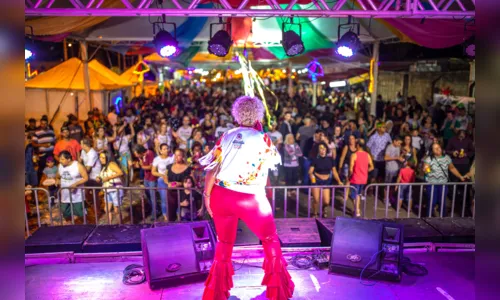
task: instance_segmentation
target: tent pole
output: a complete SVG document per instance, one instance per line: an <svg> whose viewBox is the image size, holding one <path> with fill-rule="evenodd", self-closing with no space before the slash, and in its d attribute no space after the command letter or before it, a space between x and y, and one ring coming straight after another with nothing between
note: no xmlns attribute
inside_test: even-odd
<svg viewBox="0 0 500 300"><path fill-rule="evenodd" d="M123 63L122 62L123 70L123 71L127 70L126 56L125 53L122 57Z"/></svg>
<svg viewBox="0 0 500 300"><path fill-rule="evenodd" d="M86 98L89 102L89 109L92 110L93 106L93 102L91 97L90 88L89 68L88 67L88 53L87 42L85 41L81 41L80 43L81 55L81 59L83 63L83 72L84 80L85 96Z"/></svg>
<svg viewBox="0 0 500 300"><path fill-rule="evenodd" d="M288 77L288 93L290 98L294 97L293 96L293 92L292 73L292 62L290 59L288 62L288 69L287 73Z"/></svg>
<svg viewBox="0 0 500 300"><path fill-rule="evenodd" d="M315 107L316 107L317 103L317 81L313 81L313 91L312 106Z"/></svg>
<svg viewBox="0 0 500 300"><path fill-rule="evenodd" d="M378 67L379 57L380 43L377 39L374 44L373 51L373 76L372 81L373 79L373 88L371 92L371 95L370 100L371 98L370 107L370 114L375 115L376 115L376 104L378 92Z"/></svg>
<svg viewBox="0 0 500 300"><path fill-rule="evenodd" d="M64 38L63 43L64 57L64 61L67 61L68 59L68 55L67 42L66 38Z"/></svg>
<svg viewBox="0 0 500 300"><path fill-rule="evenodd" d="M121 73L123 71L121 67L122 63L121 65L121 54L119 53L117 53L118 63L117 61L118 65L118 69L120 70Z"/></svg>
<svg viewBox="0 0 500 300"><path fill-rule="evenodd" d="M45 93L46 109L46 113L48 117L49 115L49 100L48 91L49 90L45 89Z"/></svg>

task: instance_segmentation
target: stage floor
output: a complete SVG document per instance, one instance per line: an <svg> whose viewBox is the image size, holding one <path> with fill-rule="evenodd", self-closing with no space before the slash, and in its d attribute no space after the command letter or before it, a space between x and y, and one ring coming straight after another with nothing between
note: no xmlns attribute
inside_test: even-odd
<svg viewBox="0 0 500 300"><path fill-rule="evenodd" d="M289 266L290 272L296 286L293 299L300 300L312 299L316 300L329 299L421 299L429 300L436 299L450 300L475 299L474 273L475 261L473 252L443 252L441 253L405 253L414 262L424 265L430 273L424 277L412 277L404 274L401 283L378 282L373 286L362 285L358 278L327 274L327 270L296 270L293 266ZM135 286L127 286L122 283L122 271L129 264L142 262L141 257L129 258L125 261L103 262L95 262L39 264L28 261L25 268L25 299L52 299L63 300L76 299L80 300L89 299L103 300L110 299L137 299L200 300L203 292L204 284L200 283L155 291L151 291L146 283ZM259 268L235 263L234 287L231 291L230 300L250 300L265 299L265 288L260 285L264 272ZM248 264L259 266L262 260L247 262Z"/></svg>

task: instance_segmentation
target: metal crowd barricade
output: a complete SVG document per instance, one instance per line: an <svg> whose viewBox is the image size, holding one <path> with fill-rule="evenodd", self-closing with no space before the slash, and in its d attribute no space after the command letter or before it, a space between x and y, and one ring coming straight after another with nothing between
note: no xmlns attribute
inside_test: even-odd
<svg viewBox="0 0 500 300"><path fill-rule="evenodd" d="M425 217L425 211L422 215L422 209L424 204L428 206L428 212L427 217L433 217L433 207L432 203L436 186L444 186L447 188L442 188L440 197L438 202L440 211L439 212L439 217L447 217L447 212L443 210L447 200L451 197L451 210L450 214L452 218L455 216L455 210L457 194L457 187L463 187L462 198L457 200L462 202L462 208L460 216L465 218L465 211L468 196L473 200L474 196L472 192L475 184L471 182L451 182L439 184L435 184L424 182L419 183L381 183L366 185L364 192L364 199L363 216L366 216L366 208L368 200L368 196L372 191L374 195L374 208L373 217L374 219L378 218L377 214L379 195L379 188L383 188L385 192L383 201L385 206L384 214L384 218L388 218L390 203L389 199L391 191L396 187L398 187L396 201L396 218L399 218L399 209L398 201L402 198L401 191L401 187L408 186L409 188L408 200L415 200L412 193L414 188L418 188L418 218ZM430 189L430 194L425 204L423 201L425 189L429 193L428 189ZM410 218L412 211L412 207L408 207L407 208L407 218ZM472 218L475 218L475 204L472 207ZM449 186L453 187L450 196L450 190ZM416 203L412 201L412 206ZM469 195L468 192L472 193Z"/></svg>
<svg viewBox="0 0 500 300"><path fill-rule="evenodd" d="M342 215L345 216L346 214L347 201L351 190L355 190L352 186L338 185L329 185L325 186L270 186L266 187L266 190L271 190L272 192L271 200L273 215L276 215L276 191L283 191L284 218L287 218L289 196L288 198L287 195L289 190L295 191L296 194L295 199L290 199L295 201L295 218L300 218L300 205L301 201L300 194L301 190L307 189L307 213L306 217L311 218L312 190L316 188L320 189L318 214L319 212L319 218L323 218L323 192L327 189L331 191L330 205L331 205L331 218L335 217L334 210L335 212L335 201L336 191L340 190L343 191L343 206Z"/></svg>
<svg viewBox="0 0 500 300"><path fill-rule="evenodd" d="M148 187L137 186L131 187L119 187L80 187L76 188L62 187L58 190L55 206L48 200L48 216L51 225L80 224L133 224L157 222L158 209L158 198L162 199L162 194L164 195L167 217L169 213L169 202L174 194L169 191L177 191L176 198L178 213L176 212L178 221L182 216L184 221L194 221L198 218L197 210L205 211L204 202L201 191L193 188L189 196L189 212L185 212L181 204L181 192L186 189L182 187L170 188ZM346 216L347 203L353 186L329 185L331 186L277 186L265 187L273 192L269 200L272 204L273 214L276 215L276 203L282 192L283 200L284 219L288 217L287 213L290 207L295 206L295 217L311 217L311 209L313 202L312 192L314 188L319 188L319 217L323 219L323 192L328 189L331 193L330 200L331 212L329 217L335 217L335 204L340 202L342 206L340 215ZM110 209L107 203L112 197L116 197L118 204L117 216ZM38 226L41 226L38 195L35 196L38 221ZM76 222L77 211L75 205L81 205L81 222ZM40 188L34 188L30 190L40 190L47 194L47 199L51 198L48 190ZM295 190L296 194L293 198L286 196L290 190ZM201 203L195 203L194 191L200 194L196 198L201 199ZM75 197L80 193L82 201L75 202ZM26 214L26 227L29 232L28 216ZM101 203L104 207L104 213L101 213ZM145 215L147 210L151 212L150 216ZM66 222L63 214L66 209ZM58 212L54 212L56 208L60 208ZM104 215L106 220L100 220ZM355 211L355 205L353 201L353 208Z"/></svg>
<svg viewBox="0 0 500 300"><path fill-rule="evenodd" d="M48 190L44 188L34 187L31 188L25 188L25 191L29 191L30 193L34 195L36 210L37 223L38 227L41 227L40 203L38 192L43 192L46 196L47 201L49 202L49 207L50 205L50 194ZM26 228L27 236L31 235L30 231L29 218L27 210L25 208L25 224ZM52 224L52 219L51 222Z"/></svg>
<svg viewBox="0 0 500 300"><path fill-rule="evenodd" d="M68 204L70 209L71 219L71 223L75 225L74 210L74 205L78 203L73 202L74 193L82 193L82 198L83 224L87 224L87 208L88 194L91 194L92 205L94 216L94 223L98 226L101 215L99 215L101 208L97 201L101 199L104 204L104 213L107 219L107 225L112 225L112 213L107 205L108 201L108 197L117 197L118 203L118 224L125 224L123 223L135 224L134 215L136 206L134 204L134 191L139 192L140 204L140 220L138 223L146 224L147 222L145 198L152 203L151 208L151 216L150 221L157 222L157 200L159 196L161 203L161 195L157 195L165 192L165 198L166 214L168 217L169 203L169 191L177 190L177 208L179 212L177 218L180 219L181 215L181 191L185 191L184 187L169 188L149 187L133 186L135 187L120 187L96 187L60 188L59 193L58 202L60 207L64 204ZM197 189L192 188L189 197L189 220L194 222L194 208L197 203L194 203L193 192L197 192L202 200L201 207L203 208L202 192ZM124 197L128 201L129 221L125 223L123 213L125 212L124 208L126 203ZM69 199L63 199L63 192L68 190ZM63 224L63 213L61 209L59 215L61 224ZM98 196L101 191L103 192L102 197ZM52 210L51 213L51 225L53 224L52 219Z"/></svg>

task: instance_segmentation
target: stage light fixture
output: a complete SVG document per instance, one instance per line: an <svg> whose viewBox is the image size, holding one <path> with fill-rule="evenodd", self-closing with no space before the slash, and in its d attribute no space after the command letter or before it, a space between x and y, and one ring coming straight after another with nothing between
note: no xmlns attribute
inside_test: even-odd
<svg viewBox="0 0 500 300"><path fill-rule="evenodd" d="M209 53L219 57L224 57L228 54L233 42L231 38L231 24L228 22L223 22L222 18L219 18L219 22L210 24L210 39L208 43L208 49L207 49ZM229 28L227 31L223 29L217 31L212 37L212 27L215 25L225 25Z"/></svg>
<svg viewBox="0 0 500 300"><path fill-rule="evenodd" d="M305 50L305 46L301 38L302 29L301 31L301 24L293 24L293 17L288 24L287 22L282 22L282 39L281 43L286 54L286 55L290 57L302 54ZM291 26L295 25L299 27L299 34L292 30L285 31L285 25L289 25Z"/></svg>
<svg viewBox="0 0 500 300"><path fill-rule="evenodd" d="M25 60L26 60L30 59L33 55L32 51L28 49L25 49Z"/></svg>
<svg viewBox="0 0 500 300"><path fill-rule="evenodd" d="M164 30L160 30L155 36L153 42L157 51L160 56L165 57L169 57L177 53L178 49L178 43L175 37L173 36L168 32Z"/></svg>
<svg viewBox="0 0 500 300"><path fill-rule="evenodd" d="M335 52L341 56L347 58L351 57L354 55L361 44L360 39L359 41L360 24L353 22L351 17L349 15L347 24L340 24L338 28L338 35L339 39L338 40L335 48ZM341 32L345 32L342 35Z"/></svg>
<svg viewBox="0 0 500 300"><path fill-rule="evenodd" d="M341 37L336 46L336 52L340 55L344 57L352 57L357 50L360 44L359 38L358 37L354 32L350 31L348 31Z"/></svg>
<svg viewBox="0 0 500 300"><path fill-rule="evenodd" d="M471 20L466 20L464 27L464 32L463 51L464 53L468 58L473 59L475 58L475 19L469 19Z"/></svg>

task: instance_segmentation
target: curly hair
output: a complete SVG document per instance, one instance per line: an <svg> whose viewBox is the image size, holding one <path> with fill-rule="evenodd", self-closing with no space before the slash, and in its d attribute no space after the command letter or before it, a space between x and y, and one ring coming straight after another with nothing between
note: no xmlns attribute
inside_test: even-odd
<svg viewBox="0 0 500 300"><path fill-rule="evenodd" d="M264 116L264 107L262 101L256 97L244 96L237 98L232 107L232 115L238 124L253 124L257 121L261 121Z"/></svg>

